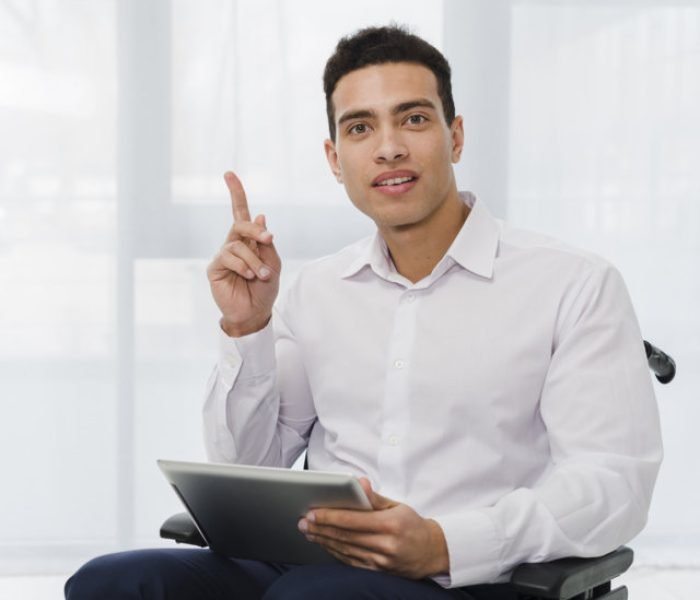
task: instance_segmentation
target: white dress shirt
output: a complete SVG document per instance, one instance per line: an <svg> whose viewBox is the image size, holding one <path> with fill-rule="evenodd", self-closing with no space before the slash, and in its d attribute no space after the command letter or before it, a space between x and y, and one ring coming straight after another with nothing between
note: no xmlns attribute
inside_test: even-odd
<svg viewBox="0 0 700 600"><path fill-rule="evenodd" d="M397 273L379 234L305 266L265 330L236 340L221 334L221 354L208 385L204 414L206 447L212 461L289 467L308 444L308 468L366 475L379 493L412 506L423 517L436 519L444 531L450 559L450 574L435 579L447 587L503 581L518 563L545 561L564 556L600 556L629 541L644 525L662 453L657 408L638 324L622 278L606 261L543 236L511 228L492 217L483 203L467 193L461 195L472 209L457 238L429 276L414 284Z"/></svg>

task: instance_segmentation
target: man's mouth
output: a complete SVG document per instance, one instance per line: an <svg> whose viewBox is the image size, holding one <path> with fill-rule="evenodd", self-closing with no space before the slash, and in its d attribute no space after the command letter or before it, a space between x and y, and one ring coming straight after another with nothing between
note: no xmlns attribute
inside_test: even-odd
<svg viewBox="0 0 700 600"><path fill-rule="evenodd" d="M412 170L404 169L398 170L386 171L374 178L371 185L376 188L384 188L385 191L393 191L400 192L403 190L411 188L413 183L418 179L418 174Z"/></svg>
<svg viewBox="0 0 700 600"><path fill-rule="evenodd" d="M405 177L399 177L387 179L380 181L372 185L375 187L392 186L410 182L415 180L417 178L412 176Z"/></svg>

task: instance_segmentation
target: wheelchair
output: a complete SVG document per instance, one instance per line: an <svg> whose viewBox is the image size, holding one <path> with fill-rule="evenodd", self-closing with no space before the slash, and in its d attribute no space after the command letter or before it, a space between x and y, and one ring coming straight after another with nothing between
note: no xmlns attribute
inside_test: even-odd
<svg viewBox="0 0 700 600"><path fill-rule="evenodd" d="M625 585L612 589L612 580L627 571L632 564L634 555L631 548L624 546L604 556L592 558L568 557L544 563L527 563L519 565L513 572L510 579L510 584L520 600L628 600L628 591ZM206 548L207 544L188 513L184 512L171 516L162 524L159 537ZM671 357L645 340L644 345L649 367L661 384L669 384L675 376L676 369L675 362Z"/></svg>

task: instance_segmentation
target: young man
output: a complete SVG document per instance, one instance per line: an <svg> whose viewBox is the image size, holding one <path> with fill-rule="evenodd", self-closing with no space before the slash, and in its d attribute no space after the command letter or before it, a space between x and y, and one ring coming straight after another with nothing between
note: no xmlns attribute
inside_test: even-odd
<svg viewBox="0 0 700 600"><path fill-rule="evenodd" d="M506 227L469 193L458 193L451 164L459 160L464 138L462 119L454 114L449 67L442 54L422 40L395 27L367 29L341 41L327 64L324 79L330 130L325 149L331 169L356 207L376 222L376 235L306 266L272 318L282 265L263 215L251 219L243 186L233 173L226 174L235 220L224 246L207 269L213 295L221 311L221 357L210 381L204 412L206 445L211 460L289 467L306 447L309 468L349 472L359 476L375 511L315 509L299 522L300 534L323 546L342 563L332 567L293 567L222 559L207 551L174 549L125 553L92 560L66 585L68 599L107 598L511 598L507 587L499 584L519 562L605 554L633 537L644 525L661 454L658 418L638 327L622 279L608 263L544 237Z"/></svg>

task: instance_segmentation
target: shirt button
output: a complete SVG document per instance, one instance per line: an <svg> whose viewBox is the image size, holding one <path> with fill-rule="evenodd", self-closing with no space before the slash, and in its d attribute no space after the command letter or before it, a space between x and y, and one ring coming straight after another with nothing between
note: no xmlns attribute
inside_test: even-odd
<svg viewBox="0 0 700 600"><path fill-rule="evenodd" d="M411 303L415 301L416 297L415 294L411 293L410 293L406 295L406 301L407 303Z"/></svg>
<svg viewBox="0 0 700 600"><path fill-rule="evenodd" d="M393 446L397 446L399 444L399 440L398 436L392 434L392 435L389 436L387 442L388 440L389 445Z"/></svg>
<svg viewBox="0 0 700 600"><path fill-rule="evenodd" d="M398 369L402 369L405 365L405 361L399 359L394 361L394 367Z"/></svg>

